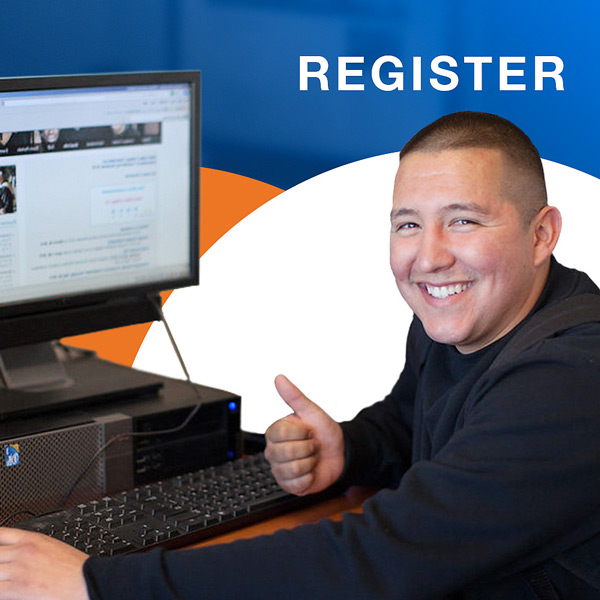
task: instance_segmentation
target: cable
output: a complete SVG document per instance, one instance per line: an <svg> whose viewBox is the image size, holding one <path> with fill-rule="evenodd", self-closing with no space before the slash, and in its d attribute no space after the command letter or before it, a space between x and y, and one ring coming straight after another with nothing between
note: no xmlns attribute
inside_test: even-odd
<svg viewBox="0 0 600 600"><path fill-rule="evenodd" d="M172 346L175 352L179 362L185 375L186 380L191 384L191 379L182 356L169 326L163 311L161 303L160 296L154 296L149 299L153 302L158 312L161 321L164 325L168 336Z"/></svg>
<svg viewBox="0 0 600 600"><path fill-rule="evenodd" d="M26 510L21 510L14 512L6 517L2 520L0 522L0 527L4 527L8 522L17 517L21 515L27 515L25 516L35 517L36 515L32 511Z"/></svg>
<svg viewBox="0 0 600 600"><path fill-rule="evenodd" d="M192 381L182 356L180 352L162 309L160 296L156 296L149 296L149 300L155 305L159 316L159 320L163 323L172 346L184 373L186 382L189 383L197 399L197 403L187 416L182 423L172 428L148 432L133 432L125 434L119 434L112 437L98 449L90 459L85 467L79 475L66 491L57 508L63 508L76 487L106 449L114 443L137 437L160 436L175 433L185 429L198 412L203 403L202 396L200 390Z"/></svg>

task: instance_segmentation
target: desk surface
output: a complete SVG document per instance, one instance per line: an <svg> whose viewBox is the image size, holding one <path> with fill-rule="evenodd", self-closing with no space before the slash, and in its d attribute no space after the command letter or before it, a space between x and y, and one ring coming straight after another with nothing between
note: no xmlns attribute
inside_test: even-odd
<svg viewBox="0 0 600 600"><path fill-rule="evenodd" d="M363 501L375 492L360 488L350 488L346 493L338 497L323 501L295 511L274 517L269 519L201 542L188 547L198 547L222 543L227 543L235 540L252 538L260 535L273 533L278 530L285 529L290 529L303 524L314 523L324 518L335 520L340 520L345 512L360 512Z"/></svg>

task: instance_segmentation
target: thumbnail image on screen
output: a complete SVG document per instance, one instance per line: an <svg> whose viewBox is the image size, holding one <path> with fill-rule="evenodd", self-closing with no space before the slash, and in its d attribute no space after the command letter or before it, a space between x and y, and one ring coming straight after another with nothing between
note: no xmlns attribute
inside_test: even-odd
<svg viewBox="0 0 600 600"><path fill-rule="evenodd" d="M0 215L12 214L12 213L16 212L16 192L17 186L16 169L16 165L7 165L0 168Z"/></svg>

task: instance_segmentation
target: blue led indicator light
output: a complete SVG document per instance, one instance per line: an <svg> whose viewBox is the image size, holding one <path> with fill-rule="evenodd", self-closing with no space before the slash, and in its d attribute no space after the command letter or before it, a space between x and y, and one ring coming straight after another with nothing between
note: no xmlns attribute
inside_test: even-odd
<svg viewBox="0 0 600 600"><path fill-rule="evenodd" d="M228 406L229 410L232 412L236 411L238 407L238 406L237 402L233 401L231 401Z"/></svg>

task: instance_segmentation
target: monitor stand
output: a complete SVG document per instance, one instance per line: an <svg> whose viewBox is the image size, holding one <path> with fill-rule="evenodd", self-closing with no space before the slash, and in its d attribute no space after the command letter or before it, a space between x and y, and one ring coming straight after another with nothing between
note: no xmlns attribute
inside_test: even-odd
<svg viewBox="0 0 600 600"><path fill-rule="evenodd" d="M157 393L164 383L160 376L100 359L92 352L70 348L65 349L55 342L48 342L0 350L0 371L4 384L0 383L0 419L19 417L94 403L126 398L133 399Z"/></svg>
<svg viewBox="0 0 600 600"><path fill-rule="evenodd" d="M5 387L9 389L36 392L43 392L48 390L68 387L73 384L73 380L68 376L64 364L58 353L56 344L52 341L4 349L0 353L0 371Z"/></svg>

